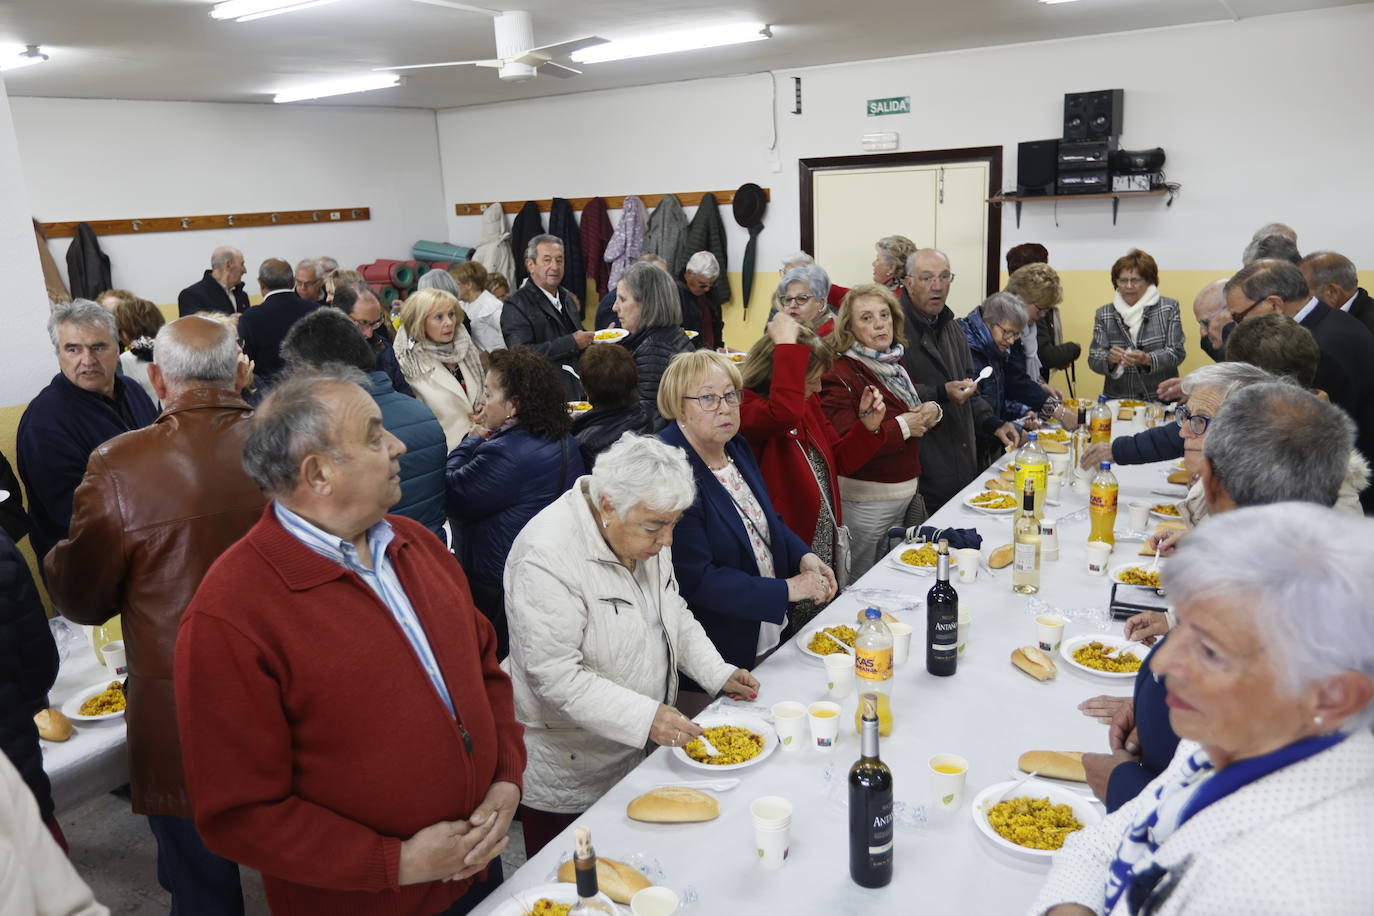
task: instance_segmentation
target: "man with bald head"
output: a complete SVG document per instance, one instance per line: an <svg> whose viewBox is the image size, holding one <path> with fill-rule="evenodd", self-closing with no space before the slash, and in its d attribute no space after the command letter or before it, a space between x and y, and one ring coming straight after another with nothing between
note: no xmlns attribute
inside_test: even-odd
<svg viewBox="0 0 1374 916"><path fill-rule="evenodd" d="M1346 257L1337 253L1324 251L1310 254L1304 258L1300 266L1313 297L1328 306L1346 312L1361 322L1374 333L1374 299L1360 286L1355 265Z"/></svg>
<svg viewBox="0 0 1374 916"><path fill-rule="evenodd" d="M900 302L904 313L907 342L902 360L922 401L937 401L944 411L944 420L921 439L921 491L927 511L932 514L981 472L976 443L979 434L994 435L1005 444L1016 444L1019 434L1015 426L996 417L987 401L980 396L972 376L972 358L967 339L946 302L954 278L946 254L933 248L919 249L908 257Z"/></svg>
<svg viewBox="0 0 1374 916"><path fill-rule="evenodd" d="M182 290L178 296L178 309L181 317L204 311L213 311L232 314L245 312L249 305L248 296L244 288L243 278L246 271L243 253L234 247L220 246L212 252L210 269L206 271L200 281Z"/></svg>
<svg viewBox="0 0 1374 916"><path fill-rule="evenodd" d="M1206 285L1197 294L1193 302L1193 311L1200 328L1202 350L1216 362L1224 361L1226 330L1233 322L1226 304L1224 289L1227 278L1221 278Z"/></svg>
<svg viewBox="0 0 1374 916"><path fill-rule="evenodd" d="M222 914L243 912L237 865L207 851L192 822L178 737L173 679L173 649L182 615L210 565L256 522L267 499L244 471L241 458L251 410L238 394L247 377L233 329L224 323L191 315L166 324L157 335L149 378L165 408L153 425L109 439L91 454L84 479L75 492L70 533L46 557L49 592L62 615L80 624L97 625L120 613L128 657L127 712L129 766L133 811L147 817L158 846L158 879L171 895L173 913Z"/></svg>

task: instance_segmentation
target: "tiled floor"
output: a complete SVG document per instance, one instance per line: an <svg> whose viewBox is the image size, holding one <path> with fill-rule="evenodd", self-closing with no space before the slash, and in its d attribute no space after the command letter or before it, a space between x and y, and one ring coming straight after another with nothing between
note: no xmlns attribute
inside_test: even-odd
<svg viewBox="0 0 1374 916"><path fill-rule="evenodd" d="M91 886L98 900L120 916L166 916L170 898L156 882L156 846L143 818L133 815L126 799L111 793L58 817L71 849L71 858L80 874ZM251 869L242 869L246 912L252 916L268 913L260 876ZM524 862L524 846L520 824L512 823L508 848L502 859L505 874L509 875Z"/></svg>

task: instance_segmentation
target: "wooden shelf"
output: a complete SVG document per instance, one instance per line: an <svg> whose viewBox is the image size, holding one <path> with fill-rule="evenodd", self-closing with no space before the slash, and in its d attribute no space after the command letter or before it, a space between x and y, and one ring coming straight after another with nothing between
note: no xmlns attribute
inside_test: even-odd
<svg viewBox="0 0 1374 916"><path fill-rule="evenodd" d="M80 222L87 222L98 236L218 229L253 228L271 226L370 220L370 209L366 207L340 207L315 210L271 211L248 213L126 219L47 222L41 224L48 238L73 237Z"/></svg>
<svg viewBox="0 0 1374 916"><path fill-rule="evenodd" d="M1016 226L1020 226L1022 204L1026 202L1073 200L1112 199L1112 224L1116 225L1119 203L1121 198L1155 197L1169 195L1171 204L1174 191L1168 187L1144 191L1125 191L1090 193L1028 196L1003 195L987 198L986 203L997 205L1011 203L1015 204Z"/></svg>
<svg viewBox="0 0 1374 916"><path fill-rule="evenodd" d="M714 191L679 192L637 195L648 210L656 207L665 197L676 196L683 207L697 206L707 193L713 194L720 206L733 204L735 190L719 190ZM455 204L455 215L480 215L493 201ZM499 201L505 214L518 214L525 204L525 200ZM609 210L622 209L627 195L613 196L601 195ZM593 197L567 198L575 212L584 209ZM534 200L541 212L550 212L552 199ZM771 200L770 188L762 188L765 199Z"/></svg>

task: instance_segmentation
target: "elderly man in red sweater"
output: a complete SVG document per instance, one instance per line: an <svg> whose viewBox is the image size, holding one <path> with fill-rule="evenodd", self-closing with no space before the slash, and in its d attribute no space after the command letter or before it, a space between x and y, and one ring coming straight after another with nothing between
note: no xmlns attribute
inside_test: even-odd
<svg viewBox="0 0 1374 916"><path fill-rule="evenodd" d="M175 680L187 785L198 829L211 851L261 870L273 914L403 916L466 913L500 881L499 854L520 796L525 755L509 680L497 665L493 627L474 607L460 566L427 529L385 511L399 499L398 459L405 447L382 427L380 411L355 378L324 374L284 380L259 407L244 446L244 468L272 499L259 522L210 569L187 611L175 647Z"/></svg>

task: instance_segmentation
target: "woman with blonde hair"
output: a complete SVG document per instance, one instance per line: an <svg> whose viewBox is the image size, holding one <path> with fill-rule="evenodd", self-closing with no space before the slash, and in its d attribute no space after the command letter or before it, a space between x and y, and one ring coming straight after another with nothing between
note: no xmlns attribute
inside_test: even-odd
<svg viewBox="0 0 1374 916"><path fill-rule="evenodd" d="M444 428L447 447L452 451L473 427L473 413L482 402L484 374L477 347L463 325L463 314L456 297L440 289L426 289L413 292L402 305L401 325L396 334L394 349L400 367L415 396L432 410Z"/></svg>

